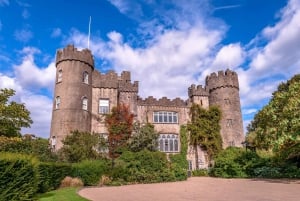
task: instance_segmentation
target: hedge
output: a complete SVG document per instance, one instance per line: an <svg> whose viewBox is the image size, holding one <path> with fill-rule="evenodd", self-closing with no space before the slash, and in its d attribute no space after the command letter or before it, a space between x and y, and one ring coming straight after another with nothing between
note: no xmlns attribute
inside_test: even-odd
<svg viewBox="0 0 300 201"><path fill-rule="evenodd" d="M0 153L0 200L3 201L23 201L32 200L36 193L38 189L38 185L39 177L37 169L38 161L34 157L27 155L18 154L12 153Z"/></svg>

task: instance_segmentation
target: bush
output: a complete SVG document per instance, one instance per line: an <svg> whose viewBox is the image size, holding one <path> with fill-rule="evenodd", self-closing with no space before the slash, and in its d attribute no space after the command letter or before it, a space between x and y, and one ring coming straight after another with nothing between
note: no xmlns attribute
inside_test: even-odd
<svg viewBox="0 0 300 201"><path fill-rule="evenodd" d="M243 178L252 177L254 176L254 172L253 172L255 168L261 166L261 165L266 162L264 161L254 152L250 151L246 151L245 149L234 147L230 147L222 151L215 159L215 164L211 171L212 176L228 178Z"/></svg>
<svg viewBox="0 0 300 201"><path fill-rule="evenodd" d="M170 166L165 154L161 152L151 152L147 150L144 150L139 152L131 152L127 151L122 154L116 161L114 169L111 171L110 176L112 179L112 184L118 183L116 184L139 183L149 183L169 181L176 181L175 175Z"/></svg>
<svg viewBox="0 0 300 201"><path fill-rule="evenodd" d="M73 178L68 176L64 178L61 182L60 186L61 188L68 187L82 187L84 185L81 179L77 178Z"/></svg>
<svg viewBox="0 0 300 201"><path fill-rule="evenodd" d="M101 160L89 160L83 161L79 163L76 163L72 165L72 176L75 177L81 178L85 186L87 186L98 185L101 177L108 172L110 165L109 161L103 159Z"/></svg>
<svg viewBox="0 0 300 201"><path fill-rule="evenodd" d="M32 200L34 196L38 189L38 177L37 164L37 160L31 156L19 154L7 153L0 153L0 200L6 201L8 200L12 201L25 200Z"/></svg>
<svg viewBox="0 0 300 201"><path fill-rule="evenodd" d="M185 180L186 180L188 175L187 176L188 161L186 159L186 155L182 154L177 154L173 155L170 155L171 167L174 172L176 180L180 181Z"/></svg>
<svg viewBox="0 0 300 201"><path fill-rule="evenodd" d="M209 173L208 169L200 169L192 171L192 176L198 177L203 176L208 176L209 174Z"/></svg>
<svg viewBox="0 0 300 201"><path fill-rule="evenodd" d="M41 193L47 192L58 188L62 179L69 175L71 175L71 165L66 163L40 163L38 167L38 169L40 177L38 192Z"/></svg>

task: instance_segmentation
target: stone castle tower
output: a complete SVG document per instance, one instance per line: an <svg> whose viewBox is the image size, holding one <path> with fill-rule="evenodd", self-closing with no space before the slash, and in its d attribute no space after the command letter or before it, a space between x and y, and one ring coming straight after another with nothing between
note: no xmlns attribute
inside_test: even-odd
<svg viewBox="0 0 300 201"><path fill-rule="evenodd" d="M144 99L138 96L139 85L137 81L132 82L130 72L124 70L120 76L116 73L112 71L102 74L94 68L94 62L92 53L86 49L79 51L74 46L70 45L62 50L57 50L56 61L56 77L51 128L50 137L54 150L59 150L62 146L62 140L74 130L93 132L97 133L105 137L108 134L104 121L105 114L109 113L112 108L120 103L124 103L128 105L136 120L142 123L148 122L153 124L156 131L160 133L159 142L159 150L168 154L175 153L180 151L180 126L187 124L190 118L189 114L189 110L192 104L195 103L207 108L212 105L217 105L222 109L221 132L223 143L223 147L234 146L241 146L244 140L243 127L240 102L238 76L235 72L229 70L213 73L206 78L206 86L196 85L192 84L188 89L188 99L184 100L177 98L171 100L166 97L159 99L153 97L149 97ZM199 147L198 151L201 168L207 167L207 163L205 153ZM195 160L192 153L194 150L190 149L190 153L187 155L191 168L195 167Z"/></svg>

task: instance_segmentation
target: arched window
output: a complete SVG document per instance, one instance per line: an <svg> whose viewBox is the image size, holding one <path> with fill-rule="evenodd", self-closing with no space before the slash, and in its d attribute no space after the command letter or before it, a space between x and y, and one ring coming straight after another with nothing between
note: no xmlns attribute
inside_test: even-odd
<svg viewBox="0 0 300 201"><path fill-rule="evenodd" d="M55 109L59 109L60 107L61 99L60 101L60 96L57 96L55 99Z"/></svg>
<svg viewBox="0 0 300 201"><path fill-rule="evenodd" d="M83 82L87 84L89 84L89 76L88 72L84 71L86 72L83 72Z"/></svg>
<svg viewBox="0 0 300 201"><path fill-rule="evenodd" d="M88 110L88 100L85 96L82 100L82 109L84 110Z"/></svg>
<svg viewBox="0 0 300 201"><path fill-rule="evenodd" d="M160 134L159 139L159 150L162 152L179 152L179 145L178 135L174 134Z"/></svg>
<svg viewBox="0 0 300 201"><path fill-rule="evenodd" d="M61 82L62 80L62 70L59 70L57 76L57 82Z"/></svg>

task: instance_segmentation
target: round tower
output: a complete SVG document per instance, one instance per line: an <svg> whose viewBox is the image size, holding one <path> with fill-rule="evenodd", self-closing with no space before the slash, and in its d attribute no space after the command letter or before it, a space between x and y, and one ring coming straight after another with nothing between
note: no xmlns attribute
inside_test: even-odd
<svg viewBox="0 0 300 201"><path fill-rule="evenodd" d="M94 69L94 61L90 50L86 49L79 51L71 44L62 50L58 50L56 56L56 77L55 86L51 127L50 135L51 145L54 150L59 150L62 146L62 140L74 130L91 132L91 121L92 99L92 73Z"/></svg>
<svg viewBox="0 0 300 201"><path fill-rule="evenodd" d="M239 87L238 76L236 72L231 71L227 69L224 74L224 72L219 70L218 74L214 73L206 77L206 85L209 90L209 104L219 106L222 112L221 127L221 134L223 142L223 148L230 146L234 146L241 147L244 140L243 125L239 92Z"/></svg>

